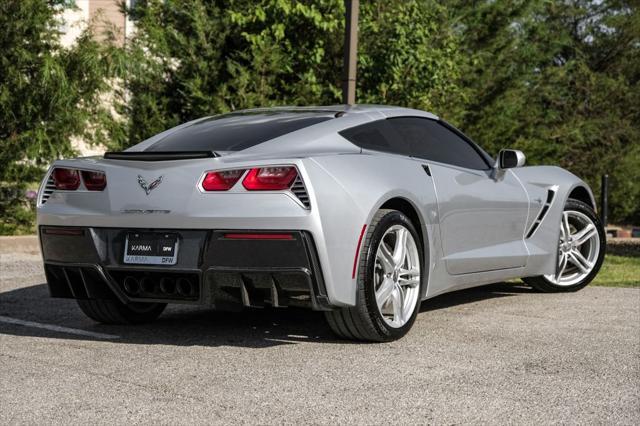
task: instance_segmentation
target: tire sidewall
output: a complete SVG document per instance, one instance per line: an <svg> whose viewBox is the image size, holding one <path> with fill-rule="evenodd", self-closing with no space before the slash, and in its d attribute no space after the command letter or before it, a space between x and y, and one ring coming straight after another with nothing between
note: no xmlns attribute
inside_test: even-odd
<svg viewBox="0 0 640 426"><path fill-rule="evenodd" d="M381 335L387 340L395 340L405 335L413 325L417 316L421 302L422 289L424 278L424 261L422 243L416 230L409 218L399 211L391 211L383 216L380 220L374 227L365 250L366 259L365 268L360 268L359 275L360 285L365 286L365 301L367 308L371 315L372 322ZM410 319L402 327L396 328L390 327L385 321L377 305L375 294L374 273L377 250L382 238L387 230L394 225L402 225L410 232L416 244L420 261L420 273L419 296Z"/></svg>

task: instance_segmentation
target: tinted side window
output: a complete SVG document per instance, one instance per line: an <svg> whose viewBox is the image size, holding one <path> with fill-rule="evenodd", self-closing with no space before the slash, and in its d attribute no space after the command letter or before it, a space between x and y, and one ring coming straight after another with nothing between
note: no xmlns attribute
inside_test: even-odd
<svg viewBox="0 0 640 426"><path fill-rule="evenodd" d="M390 124L406 141L409 146L412 156L471 169L484 170L489 168L480 154L472 145L437 121L423 118L410 117L388 119Z"/></svg>
<svg viewBox="0 0 640 426"><path fill-rule="evenodd" d="M379 120L344 130L338 133L354 144L362 148L405 155L409 155L409 147L405 140L398 135L393 129L387 120Z"/></svg>

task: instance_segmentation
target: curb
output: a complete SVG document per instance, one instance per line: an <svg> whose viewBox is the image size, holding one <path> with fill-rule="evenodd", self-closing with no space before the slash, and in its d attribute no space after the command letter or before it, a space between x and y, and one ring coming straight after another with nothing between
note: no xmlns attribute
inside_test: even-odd
<svg viewBox="0 0 640 426"><path fill-rule="evenodd" d="M36 235L28 235L26 236L0 236L0 254L22 253L25 254L40 254L40 246L38 238Z"/></svg>

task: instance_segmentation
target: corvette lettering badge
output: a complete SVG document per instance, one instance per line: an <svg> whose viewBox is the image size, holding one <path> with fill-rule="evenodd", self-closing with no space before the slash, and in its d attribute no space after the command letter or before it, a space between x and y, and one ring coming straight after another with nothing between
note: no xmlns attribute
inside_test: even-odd
<svg viewBox="0 0 640 426"><path fill-rule="evenodd" d="M163 177L164 176L161 176L149 184L147 182L141 175L138 175L138 182L141 188L145 191L146 195L149 195L152 190L159 186L162 181Z"/></svg>

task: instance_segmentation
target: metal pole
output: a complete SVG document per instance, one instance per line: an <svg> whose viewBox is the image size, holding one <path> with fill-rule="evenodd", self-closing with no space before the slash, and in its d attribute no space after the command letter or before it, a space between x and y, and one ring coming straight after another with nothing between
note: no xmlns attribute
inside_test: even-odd
<svg viewBox="0 0 640 426"><path fill-rule="evenodd" d="M603 174L601 181L601 221L604 227L606 227L608 222L608 174Z"/></svg>
<svg viewBox="0 0 640 426"><path fill-rule="evenodd" d="M359 9L359 0L345 0L346 16L345 36L344 43L344 55L342 89L342 97L343 103L348 105L355 104L356 100L356 79L357 57L357 41Z"/></svg>

